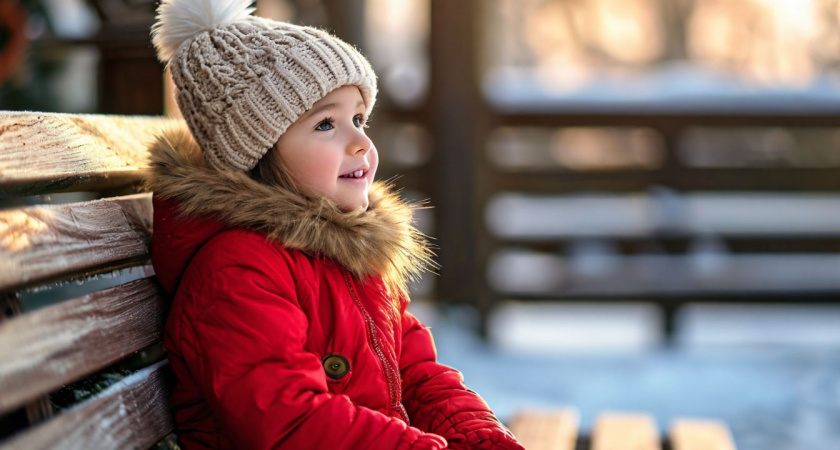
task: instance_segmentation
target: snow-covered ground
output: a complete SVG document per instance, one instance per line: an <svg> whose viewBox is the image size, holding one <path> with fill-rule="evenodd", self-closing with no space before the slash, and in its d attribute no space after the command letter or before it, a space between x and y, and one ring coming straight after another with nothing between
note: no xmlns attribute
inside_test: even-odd
<svg viewBox="0 0 840 450"><path fill-rule="evenodd" d="M433 329L441 362L462 370L468 386L480 393L504 422L518 410L527 407L550 408L573 407L580 411L582 432L587 433L600 411L645 411L653 414L663 432L674 418L692 417L723 419L731 428L739 450L840 450L840 306L773 307L703 306L689 309L680 318L676 346L663 347L655 330L659 319L656 310L642 305L617 305L509 304L501 307L491 322L489 342L483 342L472 333L476 315L467 307L437 307L418 301L410 308Z"/></svg>

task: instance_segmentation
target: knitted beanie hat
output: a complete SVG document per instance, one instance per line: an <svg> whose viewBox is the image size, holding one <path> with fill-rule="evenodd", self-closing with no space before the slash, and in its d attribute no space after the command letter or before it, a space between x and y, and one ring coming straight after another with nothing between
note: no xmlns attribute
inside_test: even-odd
<svg viewBox="0 0 840 450"><path fill-rule="evenodd" d="M347 85L358 85L369 116L374 105L377 91L375 75L368 61L353 47L324 31L252 16L251 0L163 0L158 9L157 21L152 28L152 39L161 62L169 64L176 89L177 104L192 134L202 149L208 163L220 170L251 170L277 141L286 129L322 98L335 89Z"/></svg>

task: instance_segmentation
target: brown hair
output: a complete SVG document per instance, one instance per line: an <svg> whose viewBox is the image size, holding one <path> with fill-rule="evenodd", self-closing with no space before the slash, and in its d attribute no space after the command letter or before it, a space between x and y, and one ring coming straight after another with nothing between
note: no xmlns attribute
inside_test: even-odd
<svg viewBox="0 0 840 450"><path fill-rule="evenodd" d="M273 146L257 163L250 173L250 177L256 181L268 185L278 186L300 194L300 191L298 188L276 146Z"/></svg>

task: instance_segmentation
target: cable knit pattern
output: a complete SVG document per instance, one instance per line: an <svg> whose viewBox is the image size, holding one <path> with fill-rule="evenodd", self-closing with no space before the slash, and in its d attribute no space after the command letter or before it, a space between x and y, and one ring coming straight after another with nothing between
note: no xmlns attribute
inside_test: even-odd
<svg viewBox="0 0 840 450"><path fill-rule="evenodd" d="M368 61L353 47L322 30L279 22L248 15L233 22L198 30L195 35L184 40L168 61L176 88L177 103L193 136L200 144L209 163L219 170L246 171L252 169L284 132L316 102L335 89L347 85L359 86L369 116L374 105L377 92L376 77ZM156 42L161 61L167 61L168 51ZM166 33L166 23L158 22L153 30ZM159 21L167 20L169 16L159 15Z"/></svg>

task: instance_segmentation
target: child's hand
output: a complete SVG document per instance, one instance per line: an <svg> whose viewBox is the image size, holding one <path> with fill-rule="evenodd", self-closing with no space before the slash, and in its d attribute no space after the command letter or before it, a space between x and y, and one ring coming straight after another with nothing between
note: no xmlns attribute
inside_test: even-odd
<svg viewBox="0 0 840 450"><path fill-rule="evenodd" d="M474 439L477 439L477 446L472 447L477 450L492 450L496 449L517 450L524 450L524 447L521 446L510 433L498 428L486 429L476 430Z"/></svg>
<svg viewBox="0 0 840 450"><path fill-rule="evenodd" d="M447 448L447 442L443 437L430 433L424 433L418 437L415 441L411 443L409 448L412 450L442 450ZM398 448L402 449L405 448L401 446Z"/></svg>
<svg viewBox="0 0 840 450"><path fill-rule="evenodd" d="M475 420L463 425L458 436L450 440L450 446L447 448L462 450L493 450L497 449L510 450L524 450L524 448L518 443L513 435L499 422L494 418L487 418L482 420Z"/></svg>

